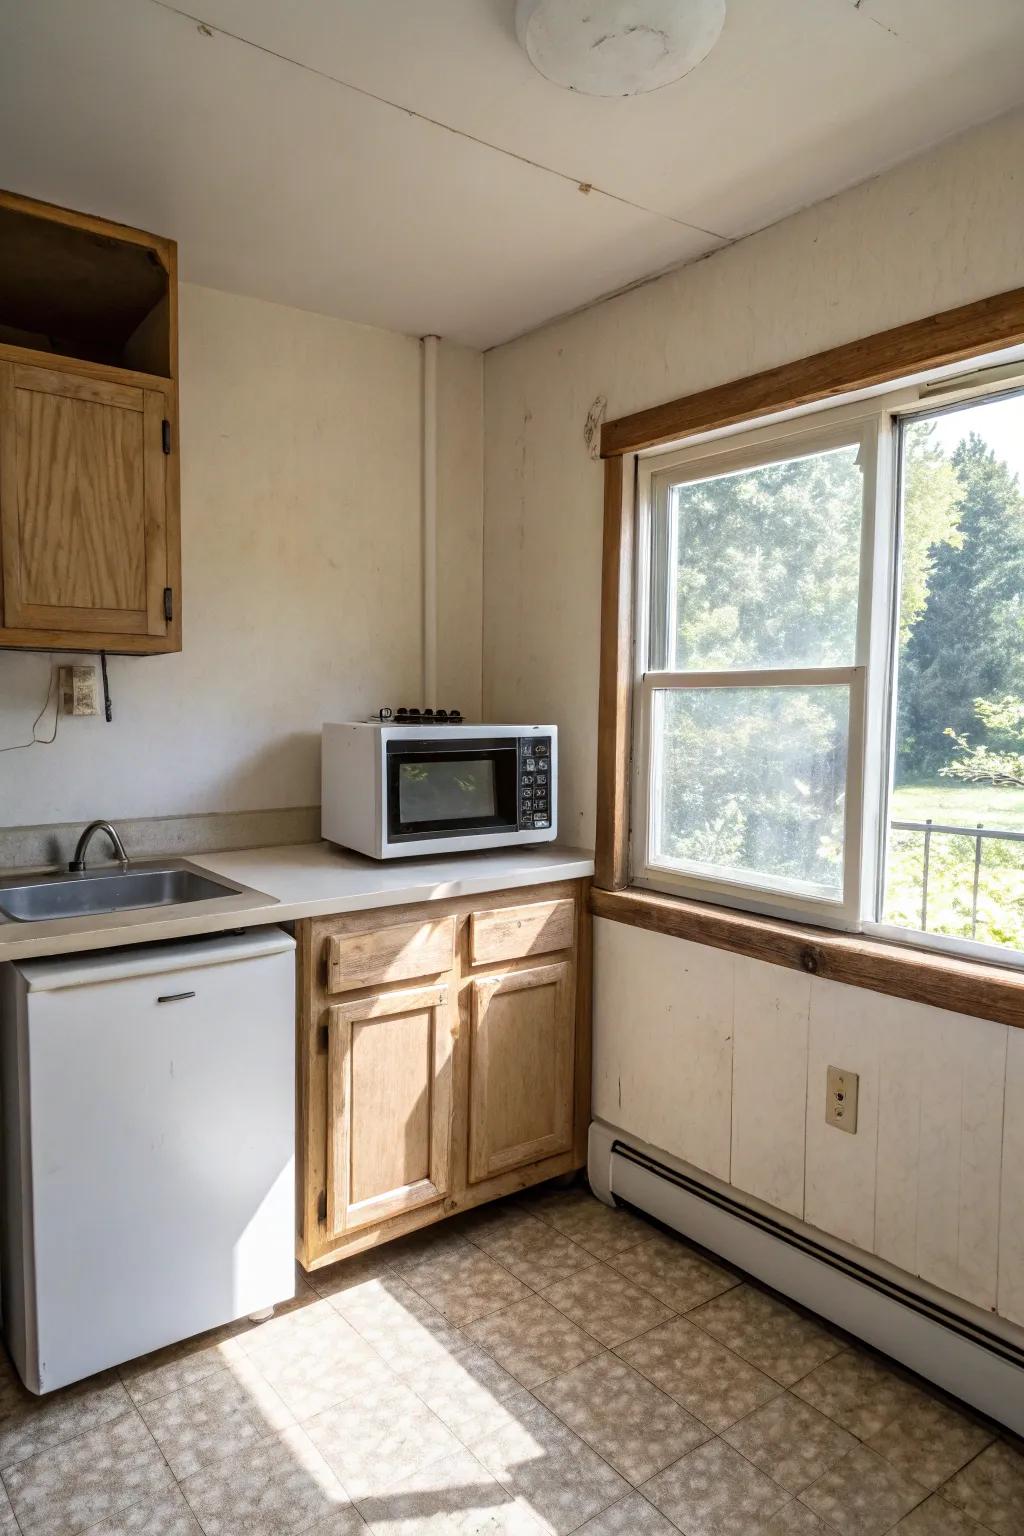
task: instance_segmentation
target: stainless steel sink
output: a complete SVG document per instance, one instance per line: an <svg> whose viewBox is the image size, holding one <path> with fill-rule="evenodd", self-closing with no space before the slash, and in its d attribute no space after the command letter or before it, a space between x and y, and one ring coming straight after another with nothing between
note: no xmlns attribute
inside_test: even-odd
<svg viewBox="0 0 1024 1536"><path fill-rule="evenodd" d="M0 916L10 921L33 922L85 916L129 910L172 906L250 893L247 888L196 868L182 860L168 860L155 864L144 864L124 871L117 869L11 877L0 881Z"/></svg>

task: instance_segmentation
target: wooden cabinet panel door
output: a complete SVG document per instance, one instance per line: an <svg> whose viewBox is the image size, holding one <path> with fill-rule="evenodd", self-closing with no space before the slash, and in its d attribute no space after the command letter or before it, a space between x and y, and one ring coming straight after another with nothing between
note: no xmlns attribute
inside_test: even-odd
<svg viewBox="0 0 1024 1536"><path fill-rule="evenodd" d="M442 1198L450 1187L452 1120L452 1030L448 988L443 985L382 993L360 1000L333 1005L328 1010L327 1170L327 1227L333 1235L381 1221Z"/></svg>
<svg viewBox="0 0 1024 1536"><path fill-rule="evenodd" d="M3 625L9 629L164 637L168 630L163 593L168 581L167 477L163 422L170 414L165 392L22 364L0 362L0 535L3 576Z"/></svg>
<svg viewBox="0 0 1024 1536"><path fill-rule="evenodd" d="M472 981L472 1028L470 1057L469 1180L475 1183L570 1149L573 1125L574 1002L571 964L562 962Z"/></svg>

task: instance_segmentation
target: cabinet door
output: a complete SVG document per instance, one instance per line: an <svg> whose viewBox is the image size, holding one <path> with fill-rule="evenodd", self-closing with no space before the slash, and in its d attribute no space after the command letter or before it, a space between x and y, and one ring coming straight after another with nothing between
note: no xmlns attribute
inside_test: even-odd
<svg viewBox="0 0 1024 1536"><path fill-rule="evenodd" d="M571 964L564 962L473 980L469 1124L469 1179L475 1183L570 1149L572 1140L573 1108L574 1005Z"/></svg>
<svg viewBox="0 0 1024 1536"><path fill-rule="evenodd" d="M452 1128L452 1026L447 986L441 985L385 993L328 1007L327 1162L327 1227L333 1235L378 1222L441 1199L449 1190Z"/></svg>
<svg viewBox="0 0 1024 1536"><path fill-rule="evenodd" d="M163 423L170 413L164 392L24 364L0 363L0 534L3 574L3 622L5 629L108 635L165 636L168 630L163 593L168 581L167 479Z"/></svg>

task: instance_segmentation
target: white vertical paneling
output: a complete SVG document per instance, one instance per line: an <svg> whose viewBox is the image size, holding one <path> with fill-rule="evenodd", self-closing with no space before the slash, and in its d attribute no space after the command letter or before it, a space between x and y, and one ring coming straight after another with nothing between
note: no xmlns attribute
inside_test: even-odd
<svg viewBox="0 0 1024 1536"><path fill-rule="evenodd" d="M595 924L594 1108L597 1115L765 1202L974 1304L1024 1325L1024 1031L829 981L674 938L599 919ZM826 1071L830 1064L858 1073L858 1130L853 1136L825 1124Z"/></svg>
<svg viewBox="0 0 1024 1536"><path fill-rule="evenodd" d="M878 1103L879 1051L876 1018L878 998L871 992L814 978L811 988L807 1115L805 1221L870 1252L874 1244L875 1168ZM825 1124L826 1074L830 1064L859 1074L859 1109L856 1135Z"/></svg>
<svg viewBox="0 0 1024 1536"><path fill-rule="evenodd" d="M922 1084L921 1057L923 1045L920 1014L926 1011L902 999L871 994L871 1004L877 1019L879 1054L879 1097L876 1165L875 1253L912 1273L917 1273L917 1233Z"/></svg>
<svg viewBox="0 0 1024 1536"><path fill-rule="evenodd" d="M735 959L734 1010L732 1150L732 1184L797 1217L804 1215L804 1161L806 1124L808 1040L811 978L802 972L739 956Z"/></svg>
<svg viewBox="0 0 1024 1536"><path fill-rule="evenodd" d="M999 1201L1007 1027L947 1011L918 1007L921 1036L921 1130L918 1187L918 1273L935 1284L988 1309L995 1307L997 1278Z"/></svg>
<svg viewBox="0 0 1024 1536"><path fill-rule="evenodd" d="M997 1311L1004 1317L1024 1326L1024 1030L1008 1029L1006 1084L1004 1113Z"/></svg>
<svg viewBox="0 0 1024 1536"><path fill-rule="evenodd" d="M730 953L600 919L594 923L594 1107L596 1115L728 1182L730 1175L733 986L734 958Z"/></svg>

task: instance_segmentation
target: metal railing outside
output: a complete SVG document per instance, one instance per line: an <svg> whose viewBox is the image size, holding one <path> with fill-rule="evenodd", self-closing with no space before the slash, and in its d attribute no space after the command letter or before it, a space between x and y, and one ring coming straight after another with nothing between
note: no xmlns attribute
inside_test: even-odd
<svg viewBox="0 0 1024 1536"><path fill-rule="evenodd" d="M1011 831L986 827L979 823L974 828L940 823L929 819L923 822L894 820L890 823L892 830L918 833L924 836L921 914L921 932L927 931L928 891L932 834L960 836L972 839L975 845L971 913L971 938L976 937L979 888L983 841L987 839L1024 843L1024 831Z"/></svg>

